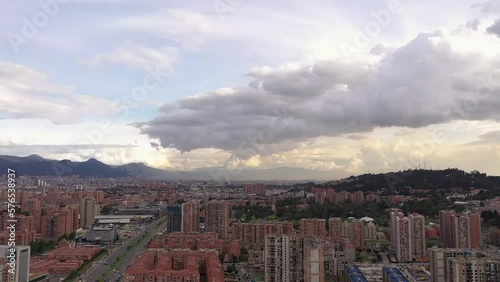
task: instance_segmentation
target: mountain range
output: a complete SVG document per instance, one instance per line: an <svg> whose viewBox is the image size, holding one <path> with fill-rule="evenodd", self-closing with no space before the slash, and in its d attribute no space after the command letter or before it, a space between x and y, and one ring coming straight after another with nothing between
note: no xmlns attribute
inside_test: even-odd
<svg viewBox="0 0 500 282"><path fill-rule="evenodd" d="M237 170L226 170L221 167L210 167L189 171L173 171L154 168L141 163L133 163L117 166L107 165L93 158L83 162L76 162L69 160L56 160L46 159L38 155L30 155L26 157L0 155L0 174L10 168L16 170L17 175L42 176L62 176L77 175L81 177L93 176L102 177L133 177L152 180L198 180L207 181L211 180L230 181L254 181L258 180L269 181L275 180L279 181L331 180L323 184L327 186L332 185L341 190L347 189L376 190L382 187L407 187L418 188L433 187L437 188L454 187L474 187L479 188L500 187L500 176L491 176L475 171L468 173L458 169L428 170L423 169L374 174L369 173L356 176L345 177L337 171L310 170L296 167L282 167L266 169L248 168ZM332 179L342 179L343 180L331 181Z"/></svg>
<svg viewBox="0 0 500 282"><path fill-rule="evenodd" d="M77 175L81 177L91 176L106 177L135 177L154 180L213 180L230 181L253 180L329 180L338 178L335 172L329 171L308 170L308 169L293 167L283 167L267 169L246 168L239 170L226 170L222 167L214 167L202 168L191 171L174 171L158 169L148 166L143 163L133 163L117 166L113 166L105 164L93 158L82 162L77 162L69 160L56 160L46 159L38 155L30 155L26 157L0 155L0 172L7 171L8 168L15 169L18 175L41 176L60 176Z"/></svg>

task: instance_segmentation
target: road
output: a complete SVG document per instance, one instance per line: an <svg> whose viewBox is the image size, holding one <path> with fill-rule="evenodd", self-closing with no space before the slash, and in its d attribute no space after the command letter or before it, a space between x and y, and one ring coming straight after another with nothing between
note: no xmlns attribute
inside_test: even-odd
<svg viewBox="0 0 500 282"><path fill-rule="evenodd" d="M122 261L121 265L131 265L137 256L143 250L152 237L156 236L156 230L164 228L165 222L165 217L162 217L153 222L134 237L128 240L121 245L112 250L111 253L104 257L104 259L93 264L91 268L84 274L80 281L91 282L99 281L104 273L116 262L118 258L124 256L129 246L131 246L141 239L143 235L145 235L154 230L151 236L139 244L133 251L129 253L126 259ZM108 280L114 281L124 274L124 270L123 266L117 265L117 271L110 275ZM158 228L157 224L161 222L164 222Z"/></svg>

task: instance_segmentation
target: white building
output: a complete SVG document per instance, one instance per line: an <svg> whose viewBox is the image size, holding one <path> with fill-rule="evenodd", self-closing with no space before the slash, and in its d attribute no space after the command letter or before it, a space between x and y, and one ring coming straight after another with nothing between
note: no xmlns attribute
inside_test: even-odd
<svg viewBox="0 0 500 282"><path fill-rule="evenodd" d="M30 281L29 280L30 256L30 246L17 246L13 247L6 245L0 245L0 257L3 262L3 266L1 267L4 271L2 276L8 275L14 276L6 281L26 282ZM15 248L15 252L10 252L11 248ZM1 277L0 279L6 278L8 277Z"/></svg>

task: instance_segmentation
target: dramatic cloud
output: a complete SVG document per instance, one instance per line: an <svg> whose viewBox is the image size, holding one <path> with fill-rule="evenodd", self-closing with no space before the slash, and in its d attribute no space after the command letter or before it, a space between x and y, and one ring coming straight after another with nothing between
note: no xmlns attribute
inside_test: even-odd
<svg viewBox="0 0 500 282"><path fill-rule="evenodd" d="M294 149L294 143L322 136L338 136L351 133L369 132L375 128L397 126L414 128L456 120L500 119L500 95L498 82L500 77L498 61L489 61L477 54L462 54L454 52L440 33L422 34L407 44L386 55L377 64L340 63L333 61L322 61L309 66L289 65L274 69L269 67L255 68L248 75L254 79L248 87L213 92L182 99L161 109L162 115L142 125L142 132L161 141L162 146L187 151L203 148L218 148L231 151L235 155L248 157L258 154L265 155Z"/></svg>
<svg viewBox="0 0 500 282"><path fill-rule="evenodd" d="M44 10L37 1L11 1L0 19L0 49L4 61L0 63L0 154L26 155L36 153L48 158L82 160L93 157L112 164L143 162L162 168L187 170L201 168L252 168L230 178L242 179L261 168L293 167L316 170L318 178L327 179L367 172L395 170L425 164L443 168L450 166L499 174L500 163L498 133L500 129L500 39L499 34L500 0L400 1L401 11L393 14L388 9L399 1L303 1L229 1L221 10L204 1L75 0L61 8L45 27L37 26L37 34L29 34L24 18L30 21ZM137 103L138 88L151 68L168 74ZM263 178L301 177L300 170L275 169ZM11 32L29 38L15 53L9 41Z"/></svg>

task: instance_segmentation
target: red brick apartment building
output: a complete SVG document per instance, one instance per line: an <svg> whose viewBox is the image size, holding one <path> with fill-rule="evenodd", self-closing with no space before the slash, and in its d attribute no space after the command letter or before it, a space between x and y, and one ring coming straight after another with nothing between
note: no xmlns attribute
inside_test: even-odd
<svg viewBox="0 0 500 282"><path fill-rule="evenodd" d="M125 278L125 282L143 282L152 281L199 282L202 275L206 275L206 282L219 282L224 281L224 271L219 261L217 250L199 250L199 251L175 249L170 251L160 250L149 250L142 254L135 262L133 266L126 271Z"/></svg>
<svg viewBox="0 0 500 282"><path fill-rule="evenodd" d="M237 222L232 225L232 233L233 239L238 239L244 245L259 245L263 246L265 241L265 237L269 235L292 235L294 231L293 228L293 223L284 221L286 222L268 222L246 223Z"/></svg>
<svg viewBox="0 0 500 282"><path fill-rule="evenodd" d="M479 214L470 213L462 213L462 214L446 210L440 210L440 229L441 242L444 247L453 248L477 248L480 246L481 238L481 219Z"/></svg>

